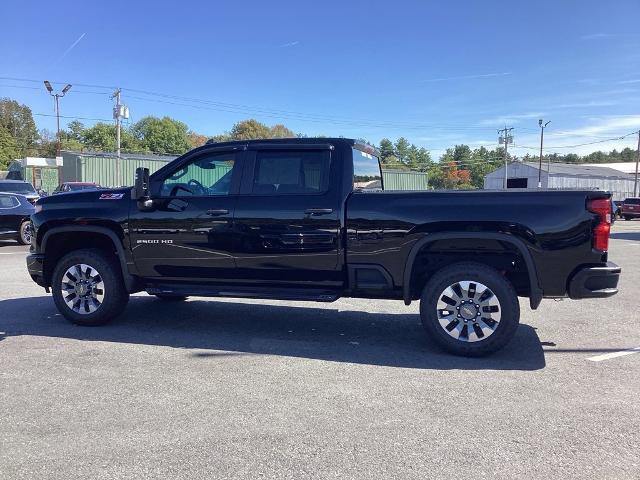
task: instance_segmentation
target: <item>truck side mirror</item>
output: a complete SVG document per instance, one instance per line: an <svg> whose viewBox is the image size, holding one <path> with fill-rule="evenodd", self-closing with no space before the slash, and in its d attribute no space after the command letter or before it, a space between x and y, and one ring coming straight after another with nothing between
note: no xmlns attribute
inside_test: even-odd
<svg viewBox="0 0 640 480"><path fill-rule="evenodd" d="M132 191L132 198L135 200L141 200L149 197L149 169L144 167L137 167L135 173L135 185Z"/></svg>

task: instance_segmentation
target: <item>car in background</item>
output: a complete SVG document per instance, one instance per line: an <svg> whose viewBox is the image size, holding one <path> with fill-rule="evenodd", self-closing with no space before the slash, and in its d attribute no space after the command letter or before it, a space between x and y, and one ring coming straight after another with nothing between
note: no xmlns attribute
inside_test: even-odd
<svg viewBox="0 0 640 480"><path fill-rule="evenodd" d="M17 240L21 244L25 245L31 243L31 228L30 215L35 213L35 208L25 195L8 193L0 193L0 239L4 239L8 238Z"/></svg>
<svg viewBox="0 0 640 480"><path fill-rule="evenodd" d="M622 217L626 220L630 220L634 218L640 217L640 198L637 197L633 198L634 197L625 199L622 205L622 213L621 211Z"/></svg>
<svg viewBox="0 0 640 480"><path fill-rule="evenodd" d="M65 193L86 190L94 190L102 188L98 184L91 182L64 182L55 189L52 193L53 194Z"/></svg>
<svg viewBox="0 0 640 480"><path fill-rule="evenodd" d="M31 183L25 181L19 180L9 180L5 179L0 181L0 193L13 193L22 195L33 205L41 197L35 189Z"/></svg>

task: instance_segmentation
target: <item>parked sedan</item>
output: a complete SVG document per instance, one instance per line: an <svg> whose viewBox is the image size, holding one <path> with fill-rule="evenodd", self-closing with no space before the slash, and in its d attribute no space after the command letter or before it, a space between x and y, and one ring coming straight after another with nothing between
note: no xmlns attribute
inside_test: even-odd
<svg viewBox="0 0 640 480"><path fill-rule="evenodd" d="M32 205L41 197L35 189L31 183L25 181L19 180L9 180L5 179L0 181L0 193L12 193L19 194L27 198L27 199Z"/></svg>
<svg viewBox="0 0 640 480"><path fill-rule="evenodd" d="M20 194L0 193L0 238L8 238L17 240L21 244L31 244L31 230L30 215L35 212L35 208L25 196Z"/></svg>

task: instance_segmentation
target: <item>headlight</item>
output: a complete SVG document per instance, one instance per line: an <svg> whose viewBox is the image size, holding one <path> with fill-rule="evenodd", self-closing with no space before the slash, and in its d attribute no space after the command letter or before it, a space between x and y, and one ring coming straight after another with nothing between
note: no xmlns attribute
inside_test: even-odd
<svg viewBox="0 0 640 480"><path fill-rule="evenodd" d="M36 204L35 207L35 213L37 213L41 212L43 208L41 204Z"/></svg>

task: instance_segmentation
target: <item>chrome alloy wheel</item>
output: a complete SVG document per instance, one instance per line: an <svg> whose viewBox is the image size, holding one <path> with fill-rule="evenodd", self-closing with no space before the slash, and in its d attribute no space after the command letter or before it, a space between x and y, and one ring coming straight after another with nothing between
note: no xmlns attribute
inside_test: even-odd
<svg viewBox="0 0 640 480"><path fill-rule="evenodd" d="M77 264L68 268L62 278L61 286L62 296L67 306L73 311L80 314L90 314L94 312L101 306L104 299L104 283L100 275L97 270L90 266L85 264Z"/></svg>
<svg viewBox="0 0 640 480"><path fill-rule="evenodd" d="M440 295L436 306L438 320L441 326L451 337L464 342L475 342L483 340L492 335L498 326L501 316L501 308L499 300L489 288L481 283L473 281L460 281L447 287Z"/></svg>

